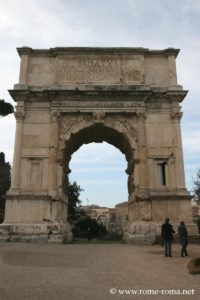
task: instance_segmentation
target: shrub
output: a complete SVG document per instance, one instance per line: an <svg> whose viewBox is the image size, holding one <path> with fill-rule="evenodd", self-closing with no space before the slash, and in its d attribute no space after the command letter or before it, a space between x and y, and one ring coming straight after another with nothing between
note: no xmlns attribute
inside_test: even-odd
<svg viewBox="0 0 200 300"><path fill-rule="evenodd" d="M188 267L190 275L191 274L195 274L193 275L198 274L200 274L200 256L199 258L195 258L193 259L189 262L187 267Z"/></svg>

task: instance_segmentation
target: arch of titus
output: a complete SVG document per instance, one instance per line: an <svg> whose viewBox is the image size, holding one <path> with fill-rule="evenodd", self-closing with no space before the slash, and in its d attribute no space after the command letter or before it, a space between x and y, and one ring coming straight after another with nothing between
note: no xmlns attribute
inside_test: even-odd
<svg viewBox="0 0 200 300"><path fill-rule="evenodd" d="M65 48L37 49L24 47L17 49L21 59L19 83L9 93L17 103L15 115L16 119L16 131L11 190L7 193L5 220L0 230L12 240L31 240L60 241L64 238L71 240L71 228L67 218L67 197L66 174L70 173L69 164L72 155L80 146L93 142L99 143L105 141L115 146L125 155L127 161L129 220L124 235L125 241L137 244L152 244L159 233L160 225L166 216L175 224L182 220L191 223L190 196L185 187L180 122L182 115L180 104L187 93L177 82L176 69L176 60L179 50L172 48L161 50L151 50L143 48Z"/></svg>

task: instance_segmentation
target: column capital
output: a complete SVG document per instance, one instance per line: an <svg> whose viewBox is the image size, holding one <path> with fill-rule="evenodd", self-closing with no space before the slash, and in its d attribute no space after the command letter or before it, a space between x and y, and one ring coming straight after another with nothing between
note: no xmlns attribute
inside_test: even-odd
<svg viewBox="0 0 200 300"><path fill-rule="evenodd" d="M23 111L17 111L13 113L15 114L14 115L16 119L16 121L21 122L24 120L25 116L25 112Z"/></svg>
<svg viewBox="0 0 200 300"><path fill-rule="evenodd" d="M183 115L183 112L177 111L172 111L171 114L171 119L174 121L180 121Z"/></svg>
<svg viewBox="0 0 200 300"><path fill-rule="evenodd" d="M60 114L61 113L56 110L52 110L50 113L51 121L53 122L57 122L58 119L60 115Z"/></svg>
<svg viewBox="0 0 200 300"><path fill-rule="evenodd" d="M146 110L142 110L138 109L137 111L136 109L136 116L141 119L146 119Z"/></svg>

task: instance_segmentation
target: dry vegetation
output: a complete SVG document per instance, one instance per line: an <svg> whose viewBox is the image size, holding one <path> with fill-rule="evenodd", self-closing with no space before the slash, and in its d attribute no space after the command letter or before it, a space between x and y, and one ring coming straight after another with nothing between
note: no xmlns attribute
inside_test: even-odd
<svg viewBox="0 0 200 300"><path fill-rule="evenodd" d="M200 257L196 258L193 259L189 262L187 267L188 267L190 274L200 274Z"/></svg>

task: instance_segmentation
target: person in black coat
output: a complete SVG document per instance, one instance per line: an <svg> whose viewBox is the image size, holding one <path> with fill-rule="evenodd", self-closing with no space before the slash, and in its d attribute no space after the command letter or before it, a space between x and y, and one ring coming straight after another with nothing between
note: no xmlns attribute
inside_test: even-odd
<svg viewBox="0 0 200 300"><path fill-rule="evenodd" d="M173 238L173 233L175 233L175 231L174 231L172 226L169 222L169 218L167 218L166 217L164 225L163 223L162 226L162 232L161 234L164 242L165 256L166 257L172 257L171 252L171 246Z"/></svg>
<svg viewBox="0 0 200 300"><path fill-rule="evenodd" d="M188 256L187 250L186 250L188 243L188 235L186 227L184 222L182 221L181 220L180 225L178 228L179 238L180 236L180 242L182 246L181 253L181 257Z"/></svg>

